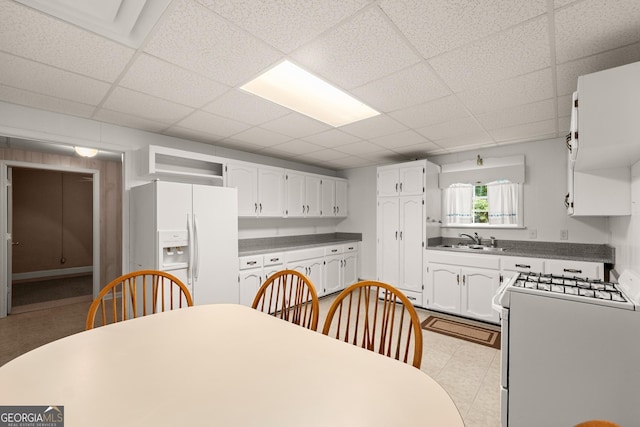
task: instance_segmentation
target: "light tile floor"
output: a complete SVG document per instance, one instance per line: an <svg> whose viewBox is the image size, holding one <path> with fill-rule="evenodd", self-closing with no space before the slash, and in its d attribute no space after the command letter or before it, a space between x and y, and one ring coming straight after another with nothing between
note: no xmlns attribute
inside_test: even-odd
<svg viewBox="0 0 640 427"><path fill-rule="evenodd" d="M428 331L422 330L424 347L421 370L437 380L450 395L457 406L464 420L466 427L500 427L500 421L500 351L487 347ZM83 331L89 302L84 302L25 313L15 314L0 320L0 366L19 355L39 346L71 334ZM335 296L329 296L320 300L319 330L321 330L326 314ZM421 322L429 315L428 311L417 309Z"/></svg>

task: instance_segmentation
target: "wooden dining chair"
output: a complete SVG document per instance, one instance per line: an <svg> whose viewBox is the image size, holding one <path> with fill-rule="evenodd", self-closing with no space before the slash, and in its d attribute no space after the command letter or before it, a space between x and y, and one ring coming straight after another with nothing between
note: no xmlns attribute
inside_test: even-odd
<svg viewBox="0 0 640 427"><path fill-rule="evenodd" d="M604 420L590 420L588 421L582 422L574 426L575 427L620 427L620 425L613 422L608 421Z"/></svg>
<svg viewBox="0 0 640 427"><path fill-rule="evenodd" d="M169 273L153 270L140 270L123 275L113 280L102 289L90 306L86 322L86 331L95 327L139 317L193 305L193 300L187 287L177 278ZM96 325L95 318L99 308L101 313L101 323Z"/></svg>
<svg viewBox="0 0 640 427"><path fill-rule="evenodd" d="M304 275L294 270L284 270L271 275L262 285L256 295L252 304L253 308L279 318L315 331L317 330L319 311L319 304L316 290L312 282Z"/></svg>
<svg viewBox="0 0 640 427"><path fill-rule="evenodd" d="M391 285L375 281L362 281L348 287L338 295L329 309L324 325L322 333L361 347L404 362L420 368L422 356L422 336L420 322L414 307L403 293Z"/></svg>

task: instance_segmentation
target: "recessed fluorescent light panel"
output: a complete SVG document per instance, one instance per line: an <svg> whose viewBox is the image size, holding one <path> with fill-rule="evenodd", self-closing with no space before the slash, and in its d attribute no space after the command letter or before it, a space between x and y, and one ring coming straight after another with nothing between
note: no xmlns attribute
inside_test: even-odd
<svg viewBox="0 0 640 427"><path fill-rule="evenodd" d="M375 116L380 113L326 82L288 61L284 61L275 67L270 69L240 88L241 89L328 124L337 127Z"/></svg>

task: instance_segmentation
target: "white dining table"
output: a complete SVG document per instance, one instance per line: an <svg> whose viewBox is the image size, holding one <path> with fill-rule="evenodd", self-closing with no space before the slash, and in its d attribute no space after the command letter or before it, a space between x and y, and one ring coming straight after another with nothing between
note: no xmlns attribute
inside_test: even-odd
<svg viewBox="0 0 640 427"><path fill-rule="evenodd" d="M66 337L33 350L0 367L0 405L56 405L64 407L64 427L105 426L326 426L409 427L414 426L455 427L464 425L458 410L449 395L434 379L412 366L284 321L244 306L219 304L196 306L152 315L97 328Z"/></svg>

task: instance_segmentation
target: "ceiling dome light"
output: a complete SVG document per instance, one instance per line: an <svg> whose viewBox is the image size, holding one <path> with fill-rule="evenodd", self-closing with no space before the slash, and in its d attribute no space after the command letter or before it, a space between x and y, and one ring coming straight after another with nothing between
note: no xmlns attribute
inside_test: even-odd
<svg viewBox="0 0 640 427"><path fill-rule="evenodd" d="M73 148L75 148L75 152L79 155L83 157L93 157L98 153L97 149L82 147L77 147L77 146Z"/></svg>

